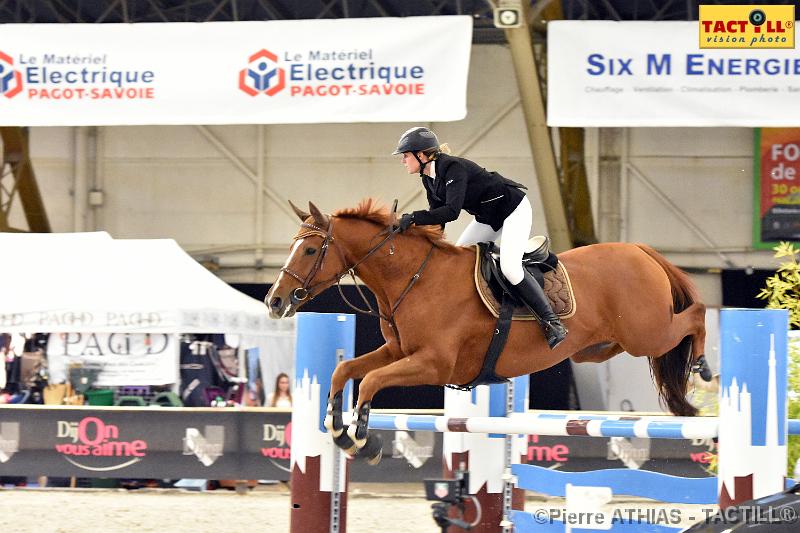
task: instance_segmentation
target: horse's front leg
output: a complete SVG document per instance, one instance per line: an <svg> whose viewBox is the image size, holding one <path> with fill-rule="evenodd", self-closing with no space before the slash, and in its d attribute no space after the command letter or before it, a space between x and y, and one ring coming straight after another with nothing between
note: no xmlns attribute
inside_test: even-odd
<svg viewBox="0 0 800 533"><path fill-rule="evenodd" d="M359 455L366 457L369 463L374 464L380 461L382 450L382 443L379 435L368 435L368 422L372 399L379 390L393 386L438 385L443 385L450 375L451 365L447 364L447 358L437 358L434 350L416 352L386 366L375 369L367 374L360 384L357 404L352 421L348 429L347 434L359 450Z"/></svg>
<svg viewBox="0 0 800 533"><path fill-rule="evenodd" d="M337 445L351 454L357 451L352 441L346 435L342 435L344 426L342 418L343 404L343 390L346 383L349 379L360 379L373 370L388 365L399 357L398 350L394 343L386 343L378 349L348 361L344 361L338 364L332 376L329 400L324 425L331 433Z"/></svg>

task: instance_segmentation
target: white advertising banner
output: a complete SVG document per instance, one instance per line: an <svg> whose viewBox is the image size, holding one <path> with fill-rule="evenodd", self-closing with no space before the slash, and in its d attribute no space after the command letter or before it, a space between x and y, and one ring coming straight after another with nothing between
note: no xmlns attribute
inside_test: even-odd
<svg viewBox="0 0 800 533"><path fill-rule="evenodd" d="M99 369L94 385L102 387L113 386L163 385L177 383L179 378L179 344L177 335L165 334L147 334L133 333L129 334L87 333L51 333L49 337L47 348L48 370L50 383L63 383L69 379L68 370L70 363L81 363L85 367Z"/></svg>
<svg viewBox="0 0 800 533"><path fill-rule="evenodd" d="M181 124L218 124L453 121L464 118L473 20L468 16L242 22L133 24L0 24L0 126L29 126Z"/></svg>
<svg viewBox="0 0 800 533"><path fill-rule="evenodd" d="M793 49L699 49L699 22L646 22L557 21L548 23L548 125L555 126L595 127L671 126L680 127L691 126L800 127L800 53Z"/></svg>

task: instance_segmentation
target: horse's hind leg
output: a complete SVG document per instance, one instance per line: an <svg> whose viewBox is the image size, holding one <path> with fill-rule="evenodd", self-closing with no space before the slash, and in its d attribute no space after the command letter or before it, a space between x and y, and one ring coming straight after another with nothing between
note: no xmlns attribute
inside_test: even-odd
<svg viewBox="0 0 800 533"><path fill-rule="evenodd" d="M642 356L657 357L668 352L680 344L686 336L693 336L691 356L693 362L702 355L705 338L705 304L694 302L682 312L673 315L667 327L656 330L655 324L651 324L651 333L647 335L632 333L623 337L620 342L625 351L634 356ZM655 335L656 331L661 332L661 335Z"/></svg>
<svg viewBox="0 0 800 533"><path fill-rule="evenodd" d="M444 384L440 377L441 371L441 364L445 359L434 357L425 357L421 351L370 372L365 376L360 385L357 406L347 434L352 439L359 451L359 456L365 456L372 465L380 461L382 448L382 443L379 436L368 432L368 424L371 401L379 390L393 386L408 386Z"/></svg>
<svg viewBox="0 0 800 533"><path fill-rule="evenodd" d="M681 343L687 336L691 336L691 349L688 364L688 372L698 373L705 382L712 380L712 374L704 355L705 340L706 336L705 321L706 306L700 302L694 302L683 311L674 315L669 330L669 338L664 349L655 353L666 353Z"/></svg>
<svg viewBox="0 0 800 533"><path fill-rule="evenodd" d="M690 371L699 374L703 380L707 382L711 380L712 376L711 371L704 356L706 332L705 325L705 320L706 306L700 302L695 302L684 310L673 317L673 321L678 323L679 327L683 327L686 332L684 336L691 335L692 339L690 365ZM679 343L683 338L682 336Z"/></svg>
<svg viewBox="0 0 800 533"><path fill-rule="evenodd" d="M692 360L691 371L699 374L704 381L709 382L712 378L712 374L704 355L706 333L705 324L705 314L706 308L704 304L700 303L696 303L697 308L693 310L693 314L691 319L694 323L694 330L692 344Z"/></svg>

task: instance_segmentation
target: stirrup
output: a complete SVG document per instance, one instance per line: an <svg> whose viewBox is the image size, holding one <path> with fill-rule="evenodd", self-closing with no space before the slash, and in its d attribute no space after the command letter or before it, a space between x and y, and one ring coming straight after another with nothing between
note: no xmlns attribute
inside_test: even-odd
<svg viewBox="0 0 800 533"><path fill-rule="evenodd" d="M549 321L543 320L541 322L545 329L544 334L549 347L553 350L566 339L568 332L567 328L563 326L564 325L557 321L558 326Z"/></svg>

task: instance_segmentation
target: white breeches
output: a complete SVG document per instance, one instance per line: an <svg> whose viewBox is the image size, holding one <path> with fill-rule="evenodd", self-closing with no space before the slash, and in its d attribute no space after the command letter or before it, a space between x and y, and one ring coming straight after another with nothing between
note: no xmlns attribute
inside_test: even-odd
<svg viewBox="0 0 800 533"><path fill-rule="evenodd" d="M504 275L512 285L516 285L524 279L522 260L530 235L532 224L532 209L526 195L517 207L505 220L502 227L499 231L494 231L491 226L472 220L457 241L457 245L465 246L482 242L495 241L502 236L502 242L500 250L500 267Z"/></svg>

